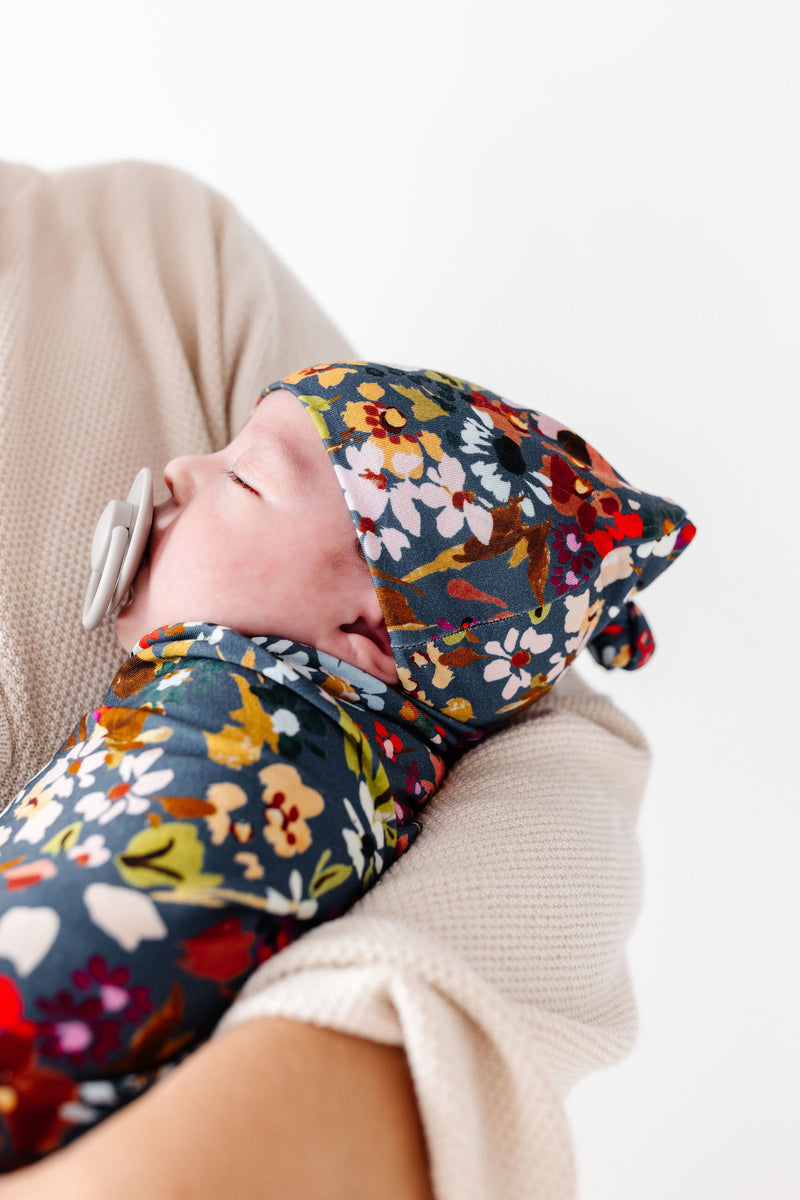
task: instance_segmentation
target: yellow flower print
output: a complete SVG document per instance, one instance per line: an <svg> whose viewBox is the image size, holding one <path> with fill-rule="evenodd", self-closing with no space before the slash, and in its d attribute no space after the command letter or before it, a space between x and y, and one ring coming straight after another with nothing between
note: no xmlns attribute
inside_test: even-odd
<svg viewBox="0 0 800 1200"><path fill-rule="evenodd" d="M140 708L114 707L102 707L95 711L99 728L101 725L105 733L105 764L112 769L118 769L128 753L149 744L167 741L172 735L172 730L166 726L158 726L151 728L145 728L148 719L154 715L164 715L164 706L147 704Z"/></svg>
<svg viewBox="0 0 800 1200"><path fill-rule="evenodd" d="M271 718L264 710L244 678L234 675L242 701L242 708L230 711L230 716L241 724L237 726L228 724L218 733L205 732L208 756L211 761L239 770L258 761L265 741L274 752L278 752L278 735L273 726Z"/></svg>
<svg viewBox="0 0 800 1200"><path fill-rule="evenodd" d="M369 399L362 402L347 402L343 412L343 421L349 427L359 432L368 433L373 433L380 423L380 415L385 406L379 405Z"/></svg>
<svg viewBox="0 0 800 1200"><path fill-rule="evenodd" d="M232 826L231 812L245 805L247 801L246 793L238 785L228 782L211 784L206 793L208 802L214 807L214 813L205 816L206 825L211 836L211 842L214 846L223 844Z"/></svg>
<svg viewBox="0 0 800 1200"><path fill-rule="evenodd" d="M338 386L348 374L357 374L356 367L366 365L363 363L358 363L351 366L347 366L335 364L322 364L310 369L305 369L285 377L285 383L296 384L309 377L316 376L320 386L325 388Z"/></svg>
<svg viewBox="0 0 800 1200"><path fill-rule="evenodd" d="M453 679L454 671L441 660L444 652L438 648L435 642L427 642L426 653L418 649L411 654L411 660L416 666L422 667L429 663L435 668L431 684L435 689L445 689Z"/></svg>
<svg viewBox="0 0 800 1200"><path fill-rule="evenodd" d="M381 399L385 392L383 387L378 382L366 382L359 385L357 389L358 393L368 402L374 402Z"/></svg>
<svg viewBox="0 0 800 1200"><path fill-rule="evenodd" d="M398 667L397 670L400 683L403 689L407 692L413 695L416 700L423 704L431 705L431 701L426 694L419 686L412 677L410 669L405 667Z"/></svg>
<svg viewBox="0 0 800 1200"><path fill-rule="evenodd" d="M321 684L323 692L332 697L354 703L358 702L359 696L352 683L338 676L331 675L327 675Z"/></svg>
<svg viewBox="0 0 800 1200"><path fill-rule="evenodd" d="M243 868L243 877L247 880L258 880L264 877L265 870L258 858L257 855L251 852L240 852L234 856L234 861L240 864Z"/></svg>
<svg viewBox="0 0 800 1200"><path fill-rule="evenodd" d="M264 837L272 845L279 856L288 857L304 853L312 843L311 832L305 818L318 815L325 807L323 798L318 792L304 785L300 775L294 767L280 763L266 767L259 774L259 779L264 785L263 799L266 806Z"/></svg>
<svg viewBox="0 0 800 1200"><path fill-rule="evenodd" d="M468 699L461 697L451 697L445 706L441 710L444 714L460 722L465 722L473 718L474 715L472 705Z"/></svg>

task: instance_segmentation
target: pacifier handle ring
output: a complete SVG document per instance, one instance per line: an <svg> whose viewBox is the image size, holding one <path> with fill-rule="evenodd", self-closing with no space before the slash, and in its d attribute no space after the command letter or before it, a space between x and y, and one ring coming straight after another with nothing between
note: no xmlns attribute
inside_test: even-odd
<svg viewBox="0 0 800 1200"><path fill-rule="evenodd" d="M104 561L100 568L92 571L83 608L82 623L87 630L94 629L102 620L108 611L115 591L128 542L128 530L120 525L112 530Z"/></svg>
<svg viewBox="0 0 800 1200"><path fill-rule="evenodd" d="M91 573L84 604L82 620L87 631L96 628L105 617L122 606L144 555L153 519L153 495L152 472L147 468L142 468L136 476L126 501L111 500L101 516L94 531L91 550Z"/></svg>

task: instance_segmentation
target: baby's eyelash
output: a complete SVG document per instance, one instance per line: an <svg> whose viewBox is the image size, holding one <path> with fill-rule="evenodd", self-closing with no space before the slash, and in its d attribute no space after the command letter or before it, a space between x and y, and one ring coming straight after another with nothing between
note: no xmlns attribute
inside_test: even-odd
<svg viewBox="0 0 800 1200"><path fill-rule="evenodd" d="M232 469L228 469L225 473L229 478L242 488L255 495L260 495L255 488L254 488L245 481Z"/></svg>

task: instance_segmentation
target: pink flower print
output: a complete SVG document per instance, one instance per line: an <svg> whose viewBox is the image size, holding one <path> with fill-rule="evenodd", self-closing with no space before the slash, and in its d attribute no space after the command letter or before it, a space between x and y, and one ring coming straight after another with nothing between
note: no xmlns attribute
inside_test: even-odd
<svg viewBox="0 0 800 1200"><path fill-rule="evenodd" d="M360 447L350 446L346 449L347 469L337 463L334 468L350 508L360 516L376 521L383 513L388 503L387 476L383 473L384 459L382 450L371 441Z"/></svg>
<svg viewBox="0 0 800 1200"><path fill-rule="evenodd" d="M394 561L398 561L402 555L402 551L410 546L410 542L407 536L401 531L390 527L378 528L373 520L363 517L358 524L358 530L365 553L370 560L375 561L380 557L382 547L385 547Z"/></svg>
<svg viewBox="0 0 800 1200"><path fill-rule="evenodd" d="M72 1056L80 1058L85 1050L91 1045L93 1038L91 1027L85 1022L76 1020L69 1020L54 1024L52 1031L52 1036L56 1043L60 1054Z"/></svg>
<svg viewBox="0 0 800 1200"><path fill-rule="evenodd" d="M519 690L527 688L531 685L533 677L531 665L533 656L548 650L552 643L552 634L540 634L532 627L525 630L521 636L516 628L509 629L502 645L496 641L488 642L485 649L495 657L484 669L484 679L491 682L506 678L501 697L509 701Z"/></svg>
<svg viewBox="0 0 800 1200"><path fill-rule="evenodd" d="M556 594L560 596L588 581L593 564L596 562L597 556L591 544L587 544L578 525L574 523L561 522L553 531L553 547L559 566L553 569L549 582L554 586Z"/></svg>
<svg viewBox="0 0 800 1200"><path fill-rule="evenodd" d="M420 497L420 487L406 478L390 490L390 502L393 514L401 526L415 536L419 536L421 527L421 519L415 503Z"/></svg>
<svg viewBox="0 0 800 1200"><path fill-rule="evenodd" d="M491 512L477 503L475 493L465 489L465 473L460 461L445 454L437 468L428 468L428 477L431 482L425 482L419 486L420 499L429 507L440 509L437 519L437 530L442 537L451 538L461 529L465 521L472 535L485 545L491 538L493 523Z"/></svg>
<svg viewBox="0 0 800 1200"><path fill-rule="evenodd" d="M347 447L346 454L348 469L335 464L336 473L349 507L359 519L357 527L365 553L370 560L378 560L384 546L395 561L401 557L402 551L410 545L409 539L399 530L389 527L379 527L377 523L382 516L389 501L388 481L383 471L383 451L372 442L360 447Z"/></svg>
<svg viewBox="0 0 800 1200"><path fill-rule="evenodd" d="M100 955L92 955L85 968L74 970L72 980L79 993L75 996L64 988L51 998L39 998L37 1003L47 1019L45 1054L68 1056L77 1064L93 1061L104 1062L119 1048L124 1021L139 1023L152 1009L147 988L130 985L130 971L124 967L112 968Z"/></svg>

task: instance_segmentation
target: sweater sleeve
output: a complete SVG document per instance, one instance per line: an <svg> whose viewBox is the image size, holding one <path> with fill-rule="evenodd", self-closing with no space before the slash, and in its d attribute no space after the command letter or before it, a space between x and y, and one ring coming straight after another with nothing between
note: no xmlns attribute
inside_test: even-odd
<svg viewBox="0 0 800 1200"><path fill-rule="evenodd" d="M428 1143L434 1187L438 1200L553 1200L575 1196L570 1137L562 1102L570 1087L589 1070L616 1062L632 1045L637 1020L623 948L639 907L640 877L635 824L650 757L639 729L610 702L572 674L530 714L466 754L430 803L419 842L348 915L313 932L261 967L218 1027L219 1033L260 1016L286 1017L405 1047Z"/></svg>
<svg viewBox="0 0 800 1200"><path fill-rule="evenodd" d="M219 449L243 423L266 384L299 367L351 354L347 342L266 244L223 197L180 171L145 163L119 163L49 174L0 162L0 511L4 519L0 548L0 807L50 758L80 713L96 704L123 657L110 620L90 635L79 624L94 524L111 496L124 497L141 466L151 467L162 499L161 471L169 458Z"/></svg>

